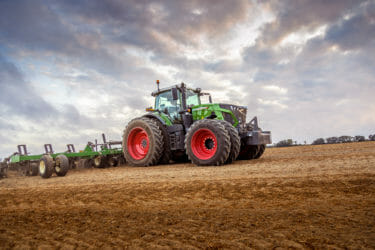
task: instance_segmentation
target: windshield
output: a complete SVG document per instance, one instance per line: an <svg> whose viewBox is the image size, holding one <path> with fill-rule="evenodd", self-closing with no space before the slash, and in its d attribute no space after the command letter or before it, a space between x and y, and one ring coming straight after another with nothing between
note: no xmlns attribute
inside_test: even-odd
<svg viewBox="0 0 375 250"><path fill-rule="evenodd" d="M173 120L178 118L178 113L180 110L180 99L176 100L173 100L172 93L172 92L173 91L169 90L162 93L160 93L157 97L156 95L155 104L155 109L157 109L162 112L167 112Z"/></svg>
<svg viewBox="0 0 375 250"><path fill-rule="evenodd" d="M193 91L189 89L187 89L186 92L186 105L189 106L193 106L200 105L200 99L198 93L196 93Z"/></svg>

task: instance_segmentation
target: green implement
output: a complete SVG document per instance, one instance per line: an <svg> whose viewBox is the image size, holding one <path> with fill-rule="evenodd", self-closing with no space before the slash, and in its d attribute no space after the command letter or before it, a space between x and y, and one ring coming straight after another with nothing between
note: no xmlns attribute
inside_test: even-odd
<svg viewBox="0 0 375 250"><path fill-rule="evenodd" d="M26 145L17 145L18 152L16 152L6 159L6 161L2 163L2 170L6 164L8 170L16 170L27 176L34 176L39 174L44 178L48 178L55 172L59 176L65 176L69 169L94 167L103 168L109 166L116 166L125 163L122 153L123 151L121 147L115 145L121 145L121 141L111 141L107 142L104 134L102 134L103 140L102 144L88 142L84 149L76 152L73 144L67 144L67 151L59 153L54 152L51 144L44 144L45 153L33 155L29 154Z"/></svg>

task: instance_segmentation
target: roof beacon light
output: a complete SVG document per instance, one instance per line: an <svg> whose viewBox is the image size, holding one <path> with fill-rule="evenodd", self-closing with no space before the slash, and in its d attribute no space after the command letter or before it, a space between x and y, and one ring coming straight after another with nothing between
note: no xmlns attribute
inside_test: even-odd
<svg viewBox="0 0 375 250"><path fill-rule="evenodd" d="M158 91L160 91L159 86L160 83L159 80L156 80Z"/></svg>

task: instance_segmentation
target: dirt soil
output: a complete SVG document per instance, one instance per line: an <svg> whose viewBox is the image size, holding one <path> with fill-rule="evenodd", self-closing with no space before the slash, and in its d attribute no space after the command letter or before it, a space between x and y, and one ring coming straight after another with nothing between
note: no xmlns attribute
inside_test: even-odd
<svg viewBox="0 0 375 250"><path fill-rule="evenodd" d="M104 169L71 170L66 177L53 177L48 179L14 176L0 180L0 248L37 248L41 249L60 248L68 249L79 248L131 248L218 249L222 248L241 249L250 248L261 249L340 248L359 249L375 248L375 141L344 144L267 149L262 159L247 161L238 161L233 164L220 167L197 167L191 164L180 164L141 168L125 166Z"/></svg>

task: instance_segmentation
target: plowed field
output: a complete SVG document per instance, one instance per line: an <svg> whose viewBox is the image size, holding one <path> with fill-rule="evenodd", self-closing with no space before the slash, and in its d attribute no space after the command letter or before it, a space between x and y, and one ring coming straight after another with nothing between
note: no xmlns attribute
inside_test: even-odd
<svg viewBox="0 0 375 250"><path fill-rule="evenodd" d="M114 168L77 170L70 171L66 177L53 177L48 179L14 176L0 180L0 248L62 248L66 249L81 248L141 248L154 249L163 248L186 249L205 248L214 249L227 248L238 249L253 248L257 249L288 248L296 249L305 248L331 249L350 248L375 248L375 142L267 149L261 160L237 161L233 164L220 167L197 167L190 164L180 164L141 168L123 166Z"/></svg>

